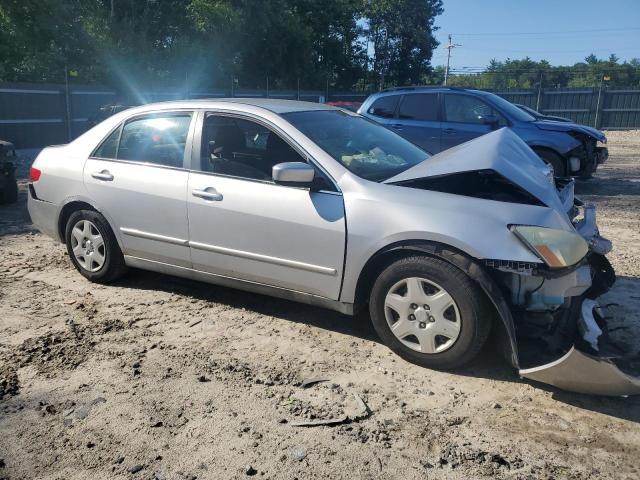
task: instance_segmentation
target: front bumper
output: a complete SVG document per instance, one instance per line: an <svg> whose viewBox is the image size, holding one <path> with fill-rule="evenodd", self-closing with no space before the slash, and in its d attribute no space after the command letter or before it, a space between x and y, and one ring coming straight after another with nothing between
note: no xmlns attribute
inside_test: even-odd
<svg viewBox="0 0 640 480"><path fill-rule="evenodd" d="M640 395L640 357L636 354L627 353L624 346L618 345L611 338L607 319L598 303L598 298L609 290L616 281L615 272L605 256L612 250L612 243L601 236L597 226L595 207L573 199L573 180L568 180L558 187L559 195L572 219L581 211L582 217L574 221L575 230L588 242L590 252L578 268L586 271L589 287L578 296L569 297L564 306L554 311L540 309L532 311L536 295L543 293L544 288L539 288L529 294L529 309L521 310L516 327L519 356L519 373L522 377L552 385L565 390L581 393L615 396ZM574 285L568 273L564 276L570 286ZM545 279L541 286L546 285L551 286L552 279Z"/></svg>
<svg viewBox="0 0 640 480"><path fill-rule="evenodd" d="M627 358L621 354L613 355L607 352L606 343L608 339L606 320L597 313L600 308L596 302L589 299L580 301L579 316L576 320L577 334L575 343L571 345L566 353L558 358L541 365L524 369L520 369L519 373L522 377L552 385L561 389L579 393L600 395L617 396L640 395L640 371L627 373L621 369L619 365L627 362Z"/></svg>

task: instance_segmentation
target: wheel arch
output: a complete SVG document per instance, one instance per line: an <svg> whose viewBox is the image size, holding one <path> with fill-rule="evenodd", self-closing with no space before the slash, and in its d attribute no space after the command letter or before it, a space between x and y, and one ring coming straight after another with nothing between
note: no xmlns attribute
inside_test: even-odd
<svg viewBox="0 0 640 480"><path fill-rule="evenodd" d="M80 210L90 210L101 214L105 219L114 234L120 248L122 249L121 240L112 223L106 215L97 207L92 203L84 199L78 198L74 198L68 200L62 207L58 216L58 223L57 225L59 238L64 245L66 242L65 233L67 221L74 212Z"/></svg>
<svg viewBox="0 0 640 480"><path fill-rule="evenodd" d="M383 247L370 257L361 271L356 285L355 300L355 310L360 309L366 305L371 288L379 273L394 261L411 255L420 254L441 259L459 269L479 285L494 307L495 312L500 319L499 327L494 335L504 355L515 368L519 368L518 354L514 319L504 294L498 285L477 260L456 248L439 242L422 240L397 242Z"/></svg>
<svg viewBox="0 0 640 480"><path fill-rule="evenodd" d="M561 161L566 172L570 172L570 168L569 161L565 154L562 153L550 146L535 144L530 145L530 147L534 152L540 156L540 152L548 152L553 154L557 156Z"/></svg>

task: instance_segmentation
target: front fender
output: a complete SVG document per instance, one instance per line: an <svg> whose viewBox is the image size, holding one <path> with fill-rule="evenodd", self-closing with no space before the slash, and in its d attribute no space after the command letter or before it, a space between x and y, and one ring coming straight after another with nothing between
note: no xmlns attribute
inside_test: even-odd
<svg viewBox="0 0 640 480"><path fill-rule="evenodd" d="M518 351L514 319L506 299L498 285L478 262L461 252L444 245L433 242L422 242L415 242L392 245L382 250L378 255L392 251L411 251L424 253L430 256L438 257L460 269L479 285L490 300L494 306L503 326L498 337L498 341L504 355L516 369L519 368Z"/></svg>
<svg viewBox="0 0 640 480"><path fill-rule="evenodd" d="M581 142L567 133L563 132L549 131L544 131L536 128L534 129L528 129L518 132L523 140L532 148L538 147L550 149L563 156L567 154L572 150L581 145Z"/></svg>

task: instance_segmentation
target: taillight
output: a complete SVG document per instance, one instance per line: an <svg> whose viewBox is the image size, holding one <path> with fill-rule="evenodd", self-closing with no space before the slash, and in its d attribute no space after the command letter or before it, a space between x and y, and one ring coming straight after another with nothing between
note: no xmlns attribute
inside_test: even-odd
<svg viewBox="0 0 640 480"><path fill-rule="evenodd" d="M29 181L32 183L36 182L40 179L41 172L40 170L33 167L31 167L29 173Z"/></svg>

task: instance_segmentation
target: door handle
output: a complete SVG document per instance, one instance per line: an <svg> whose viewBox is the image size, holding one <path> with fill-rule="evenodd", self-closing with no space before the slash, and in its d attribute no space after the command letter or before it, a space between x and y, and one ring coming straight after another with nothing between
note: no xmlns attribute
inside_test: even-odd
<svg viewBox="0 0 640 480"><path fill-rule="evenodd" d="M398 130L401 130L403 127L403 125L401 124L391 124L391 128Z"/></svg>
<svg viewBox="0 0 640 480"><path fill-rule="evenodd" d="M446 134L455 134L457 131L455 129L451 128L446 128L442 131Z"/></svg>
<svg viewBox="0 0 640 480"><path fill-rule="evenodd" d="M94 172L90 174L93 178L105 181L111 181L115 178L114 177L108 170L103 170L100 172Z"/></svg>
<svg viewBox="0 0 640 480"><path fill-rule="evenodd" d="M199 198L210 201L219 201L223 200L223 195L218 192L212 187L208 187L205 189L196 189L192 190L192 195Z"/></svg>

